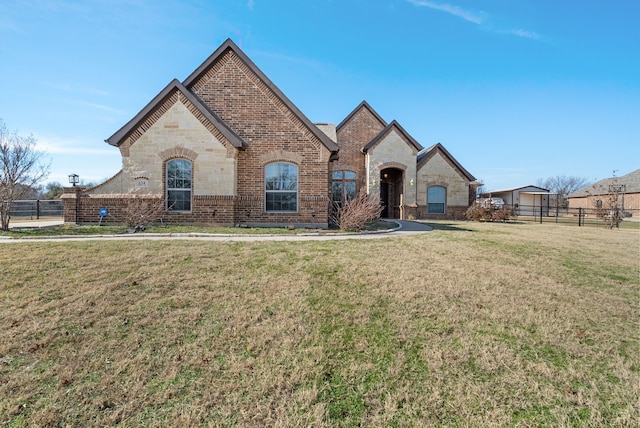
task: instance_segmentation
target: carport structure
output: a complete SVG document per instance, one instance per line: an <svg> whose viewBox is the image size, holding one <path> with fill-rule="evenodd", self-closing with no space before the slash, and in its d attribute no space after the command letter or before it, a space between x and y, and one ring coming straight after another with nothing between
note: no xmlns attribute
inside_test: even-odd
<svg viewBox="0 0 640 428"><path fill-rule="evenodd" d="M506 205L515 208L517 216L549 216L550 196L555 195L547 189L530 185L521 187L506 189L496 190L486 193L492 197L498 197L503 199Z"/></svg>

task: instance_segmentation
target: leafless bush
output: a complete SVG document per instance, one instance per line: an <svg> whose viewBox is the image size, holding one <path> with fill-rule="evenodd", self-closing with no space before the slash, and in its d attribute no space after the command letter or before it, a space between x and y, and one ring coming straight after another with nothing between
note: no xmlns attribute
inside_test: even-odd
<svg viewBox="0 0 640 428"><path fill-rule="evenodd" d="M153 196L132 195L134 196L129 197L123 210L123 219L128 227L135 227L161 220L164 214L164 202L161 197Z"/></svg>
<svg viewBox="0 0 640 428"><path fill-rule="evenodd" d="M477 221L506 221L514 217L515 217L515 211L510 207L505 206L499 209L496 209L491 206L483 206L482 204L474 202L465 213L466 220Z"/></svg>
<svg viewBox="0 0 640 428"><path fill-rule="evenodd" d="M349 231L359 231L364 229L366 223L378 219L383 208L380 205L376 198L370 196L364 193L360 193L357 197L346 201L342 206L335 206L334 212L331 216L331 221L337 225L340 230Z"/></svg>

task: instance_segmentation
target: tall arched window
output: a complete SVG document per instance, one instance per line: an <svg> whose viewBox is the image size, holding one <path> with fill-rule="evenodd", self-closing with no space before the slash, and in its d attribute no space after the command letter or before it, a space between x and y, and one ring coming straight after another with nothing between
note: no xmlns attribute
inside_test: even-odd
<svg viewBox="0 0 640 428"><path fill-rule="evenodd" d="M445 214L446 198L446 188L439 186L433 186L428 188L427 193L427 212L431 214Z"/></svg>
<svg viewBox="0 0 640 428"><path fill-rule="evenodd" d="M339 170L332 173L331 191L332 193L332 201L337 204L341 205L345 202L356 197L356 173L351 171L343 170Z"/></svg>
<svg viewBox="0 0 640 428"><path fill-rule="evenodd" d="M298 167L294 164L281 162L279 163L272 163L265 166L265 210L268 212L297 212L298 186Z"/></svg>
<svg viewBox="0 0 640 428"><path fill-rule="evenodd" d="M192 163L185 159L172 159L166 163L166 202L168 211L191 211L192 182Z"/></svg>

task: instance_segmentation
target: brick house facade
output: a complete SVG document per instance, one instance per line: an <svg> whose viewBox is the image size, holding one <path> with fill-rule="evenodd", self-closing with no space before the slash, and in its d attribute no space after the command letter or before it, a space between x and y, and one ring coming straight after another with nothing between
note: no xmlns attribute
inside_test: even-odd
<svg viewBox="0 0 640 428"><path fill-rule="evenodd" d="M461 208L468 206L470 183L474 178L439 144L425 151L397 122L387 123L364 101L337 126L312 123L231 40L227 40L183 82L173 80L133 118L105 142L120 149L123 168L113 177L93 188L67 188L62 198L65 204L65 222L97 223L101 209L106 208L109 214L102 220L112 223L122 222L124 210L133 198L158 198L164 201L165 211L162 221L169 223L272 225L293 225L297 227L327 227L332 203L361 191L376 195L385 207L385 216L395 218L457 217Z"/></svg>

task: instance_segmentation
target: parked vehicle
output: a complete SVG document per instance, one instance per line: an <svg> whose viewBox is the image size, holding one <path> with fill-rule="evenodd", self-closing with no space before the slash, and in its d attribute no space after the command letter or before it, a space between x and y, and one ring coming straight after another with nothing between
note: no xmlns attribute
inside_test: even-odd
<svg viewBox="0 0 640 428"><path fill-rule="evenodd" d="M487 208L491 207L497 210L502 209L505 205L504 199L496 197L491 197L493 198L481 198L476 200L476 202L482 206L482 207Z"/></svg>

